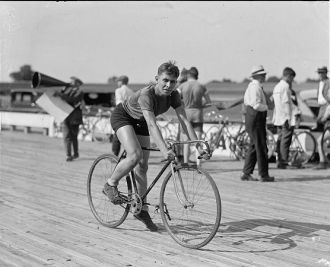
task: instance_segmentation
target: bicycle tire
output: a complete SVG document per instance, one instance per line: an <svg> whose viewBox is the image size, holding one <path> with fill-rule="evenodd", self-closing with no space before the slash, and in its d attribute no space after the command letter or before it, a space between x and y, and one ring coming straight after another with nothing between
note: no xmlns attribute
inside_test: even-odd
<svg viewBox="0 0 330 267"><path fill-rule="evenodd" d="M330 162L330 127L326 127L328 128L325 128L322 134L321 141L321 152L324 156L324 159L328 162Z"/></svg>
<svg viewBox="0 0 330 267"><path fill-rule="evenodd" d="M272 132L268 129L266 129L266 133L267 141L266 139L268 151L268 159L270 159L274 154L276 148L276 144L274 136Z"/></svg>
<svg viewBox="0 0 330 267"><path fill-rule="evenodd" d="M123 223L127 216L129 212L130 208L130 204L114 205L103 192L103 187L107 180L111 175L114 169L118 162L118 158L111 154L105 154L98 157L93 163L91 167L88 175L87 184L87 193L89 205L94 216L97 220L100 223L104 226L112 228L116 227ZM131 181L129 177L125 179L121 179L118 186L118 190L123 194L129 196L132 192L132 186Z"/></svg>
<svg viewBox="0 0 330 267"><path fill-rule="evenodd" d="M204 170L194 165L184 165L175 167L175 180L170 170L162 184L160 194L160 209L162 220L166 229L172 238L179 244L184 247L196 249L203 247L211 241L216 234L220 225L221 215L221 198L216 184L210 175ZM175 190L179 183L177 180L178 174L182 179L187 197L189 201L184 203L180 202L183 197L182 189ZM168 218L167 211L170 216ZM190 206L186 204L191 204Z"/></svg>
<svg viewBox="0 0 330 267"><path fill-rule="evenodd" d="M242 152L241 153L241 159L245 159L246 157L249 146L250 139L248 133L244 130L240 135L240 141L241 139L240 146L239 146ZM275 151L276 144L274 136L270 130L266 129L266 140L268 151L268 159L270 159L274 153Z"/></svg>
<svg viewBox="0 0 330 267"><path fill-rule="evenodd" d="M93 124L92 131L92 140L95 141L102 143L109 143L110 141L110 137L112 129L111 126L110 122L110 118L106 117L101 117Z"/></svg>
<svg viewBox="0 0 330 267"><path fill-rule="evenodd" d="M237 159L241 160L245 159L246 155L249 145L249 137L246 131L243 131L238 134L235 140L236 141L235 154L237 158Z"/></svg>
<svg viewBox="0 0 330 267"><path fill-rule="evenodd" d="M219 131L219 127L217 126L212 126L205 132L203 132L202 137L202 139L206 141L210 141L211 135L211 134L215 133Z"/></svg>
<svg viewBox="0 0 330 267"><path fill-rule="evenodd" d="M302 165L307 163L311 160L314 155L316 151L316 141L314 137L310 132L306 131L300 131L302 132L295 133L293 134L291 144L289 150L289 163L293 165L299 164L298 165L302 164ZM305 140L302 144L301 140Z"/></svg>

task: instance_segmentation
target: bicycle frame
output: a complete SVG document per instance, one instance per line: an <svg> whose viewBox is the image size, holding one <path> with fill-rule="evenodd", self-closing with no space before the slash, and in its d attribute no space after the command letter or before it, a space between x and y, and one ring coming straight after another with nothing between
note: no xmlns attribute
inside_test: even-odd
<svg viewBox="0 0 330 267"><path fill-rule="evenodd" d="M174 164L169 160L168 159L165 163L165 164L157 175L148 187L145 193L141 196L140 197L143 203L145 204L144 201L149 193L161 177L170 164ZM134 191L135 193L139 194L137 187L134 171L132 169L129 176L133 185ZM123 151L120 156L118 162L118 163L123 159L126 157L126 151ZM142 147L143 150L155 151L159 151L159 149L157 149Z"/></svg>
<svg viewBox="0 0 330 267"><path fill-rule="evenodd" d="M179 181L183 195L185 199L184 202L180 197L179 201L187 206L191 205L187 199L187 198L185 190L182 180L183 179L179 176L175 176L175 164L173 161L166 159L165 164L151 183L148 187L145 193L141 196L140 196L138 191L135 177L133 169L132 172L131 170L129 176L133 185L134 191L135 193L139 195L141 199L143 204L148 204L144 202L144 201L149 193L155 185L159 180L169 165L171 165L171 169L174 180L179 179ZM123 151L120 156L118 162L118 163L123 159L126 157L126 151ZM154 151L161 151L158 149L142 147L143 150ZM177 186L175 182L175 189L177 196L179 196ZM172 146L174 146L182 143L178 142L176 145L176 142L173 142ZM186 142L182 142L185 143L193 143L197 141L188 141ZM208 144L206 143L208 151L210 151ZM204 143L205 143L205 141L200 141Z"/></svg>
<svg viewBox="0 0 330 267"><path fill-rule="evenodd" d="M234 143L233 143L233 139L236 140L236 138L239 134L243 128L244 123L240 124L237 134L233 135L231 133L228 128L228 121L223 121L219 122L219 128L218 130L215 145L216 143L216 147L219 147L220 140L223 138L224 139L228 139L230 143L231 144L235 144L235 140Z"/></svg>

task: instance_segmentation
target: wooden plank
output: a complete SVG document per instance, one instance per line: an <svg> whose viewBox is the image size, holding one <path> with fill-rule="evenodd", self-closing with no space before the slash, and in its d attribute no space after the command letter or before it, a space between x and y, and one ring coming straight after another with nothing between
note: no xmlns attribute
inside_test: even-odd
<svg viewBox="0 0 330 267"><path fill-rule="evenodd" d="M226 158L216 157L203 165L212 174L221 194L223 210L220 229L214 239L206 246L199 250L186 249L177 244L166 232L159 214L154 214L151 206L151 216L160 229L158 233L151 233L130 214L125 222L119 228L113 229L100 226L91 213L86 196L86 184L89 167L97 156L111 151L111 145L91 142L79 142L81 158L72 162L65 161L63 140L32 133L26 136L22 133L2 131L0 135L1 162L0 169L0 202L0 266L40 266L44 265L65 266L232 266L325 266L330 260L330 181L329 170L313 171L310 166L303 170L280 170L274 169L275 164L271 164L270 172L276 175L276 183L241 182L240 176L243 163ZM158 170L161 157L157 152L151 152L149 171L149 182ZM152 190L149 201L156 204L159 200L160 183Z"/></svg>

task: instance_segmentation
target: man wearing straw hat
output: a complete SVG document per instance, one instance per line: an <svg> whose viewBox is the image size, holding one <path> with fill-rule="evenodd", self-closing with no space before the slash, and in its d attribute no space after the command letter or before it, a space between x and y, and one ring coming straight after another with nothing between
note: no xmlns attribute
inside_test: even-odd
<svg viewBox="0 0 330 267"><path fill-rule="evenodd" d="M246 107L245 120L245 126L250 139L249 149L248 150L243 169L243 174L240 180L247 181L274 182L274 177L269 176L268 167L268 150L266 140L266 121L268 106L268 102L264 91L262 85L266 77L266 73L262 65L252 67L251 76L251 80L244 94L244 103ZM251 177L257 162L258 165L259 178Z"/></svg>

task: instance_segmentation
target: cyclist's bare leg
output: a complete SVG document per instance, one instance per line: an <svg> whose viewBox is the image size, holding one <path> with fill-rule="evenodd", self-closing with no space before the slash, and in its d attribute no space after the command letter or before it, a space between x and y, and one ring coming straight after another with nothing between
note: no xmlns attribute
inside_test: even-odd
<svg viewBox="0 0 330 267"><path fill-rule="evenodd" d="M147 181L148 159L149 160L150 151L147 150L143 150L143 156L136 166L134 170L138 191L140 196L141 196L146 192L148 184ZM148 136L142 136L138 135L137 137L141 145L141 147L150 147L150 137ZM141 208L144 210L148 210L148 207L149 206L145 205ZM147 200L145 197L144 201L147 202Z"/></svg>
<svg viewBox="0 0 330 267"><path fill-rule="evenodd" d="M108 184L112 186L118 185L119 180L127 175L136 165L140 161L143 156L143 152L140 144L138 139L132 126L126 125L117 130L116 134L123 147L127 153L126 158L120 161L111 176L108 180Z"/></svg>

